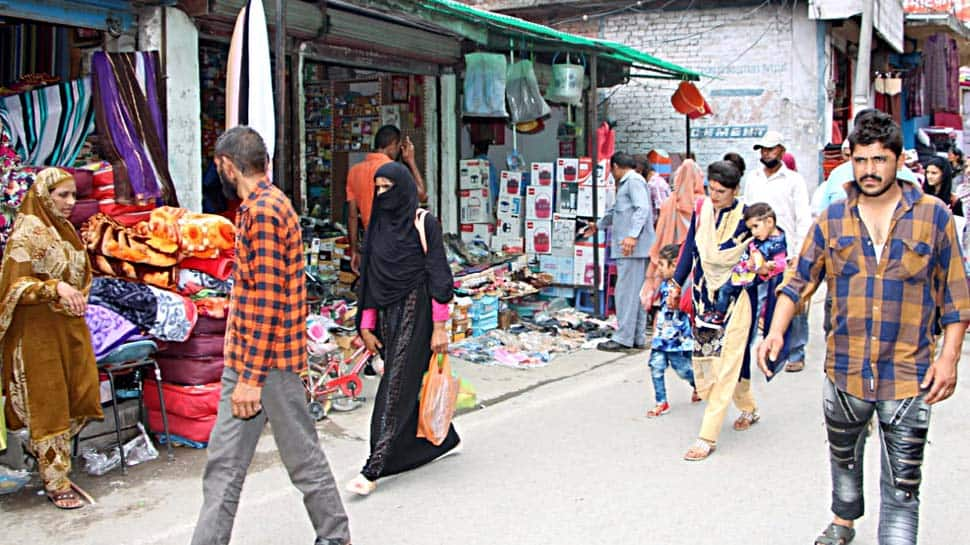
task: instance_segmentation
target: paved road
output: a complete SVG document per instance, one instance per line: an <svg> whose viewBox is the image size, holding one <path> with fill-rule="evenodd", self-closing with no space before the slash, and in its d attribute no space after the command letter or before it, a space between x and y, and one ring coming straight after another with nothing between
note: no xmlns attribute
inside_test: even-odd
<svg viewBox="0 0 970 545"><path fill-rule="evenodd" d="M829 477L820 403L822 375L816 363L799 374L787 374L768 385L757 379L755 390L762 408L763 422L740 434L726 426L717 451L707 462L689 463L680 459L697 432L703 407L689 404L690 389L671 375L667 381L674 410L656 421L642 416L653 400L644 355L627 357L459 417L457 425L465 443L463 452L413 472L381 482L378 493L366 499L347 498L355 544L570 545L603 544L726 545L809 544L828 520ZM182 450L175 465L161 464L135 469L133 478L105 477L100 480L99 506L76 513L54 512L38 497L0 503L7 540L38 543L186 544L201 500L200 471L203 455ZM970 459L964 440L970 397L965 386L934 412L924 483L921 544L966 544L970 523L963 510ZM312 532L297 493L290 486L269 439L263 441L244 491L233 544L312 543ZM343 429L337 420L324 427L324 444L341 483L353 476L367 452L359 414ZM860 522L857 544L875 544L878 455L867 460L869 515ZM818 361L822 347L812 345L809 360Z"/></svg>

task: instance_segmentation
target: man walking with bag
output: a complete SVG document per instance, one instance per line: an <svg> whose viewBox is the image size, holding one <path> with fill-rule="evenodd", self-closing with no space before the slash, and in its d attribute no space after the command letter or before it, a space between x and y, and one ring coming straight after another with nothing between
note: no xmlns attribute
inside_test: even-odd
<svg viewBox="0 0 970 545"><path fill-rule="evenodd" d="M216 142L215 161L226 193L236 193L243 200L236 219L236 268L225 342L225 366L217 420L209 442L208 459L203 480L204 500L191 545L228 545L244 479L265 423L269 420L281 459L294 485L302 492L304 504L317 534L315 545L348 545L350 541L348 519L305 401L305 391L299 372L306 367L306 313L303 246L298 218L285 194L270 183L267 174L267 150L258 132L242 125L226 131Z"/></svg>
<svg viewBox="0 0 970 545"><path fill-rule="evenodd" d="M875 412L879 422L882 461L879 545L908 545L917 543L922 458L927 439L932 405L951 397L956 386L958 362L970 313L970 295L954 221L945 203L923 193L918 186L897 180L896 172L903 164L901 131L891 117L877 112L860 120L850 137L854 182L846 185L848 199L833 203L819 216L789 278L782 284L769 333L758 347L759 365L768 377L767 358L776 359L784 343L784 335L799 302L810 297L823 280L832 294L832 331L828 337L823 403L830 453L833 521L814 542L823 545L846 545L855 537L854 521L863 515L863 454L867 425ZM938 329L943 329L942 349L936 354Z"/></svg>

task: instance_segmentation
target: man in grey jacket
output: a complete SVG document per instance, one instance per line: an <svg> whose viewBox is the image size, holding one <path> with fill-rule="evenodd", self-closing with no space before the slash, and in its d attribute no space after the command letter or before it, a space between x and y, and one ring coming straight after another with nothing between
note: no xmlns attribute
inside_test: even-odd
<svg viewBox="0 0 970 545"><path fill-rule="evenodd" d="M616 202L595 225L591 224L584 233L588 238L598 229L612 228L611 256L616 259L617 279L615 290L615 302L619 328L610 340L599 344L597 348L604 351L618 352L645 348L647 316L639 301L639 294L644 281L648 263L649 250L655 239L650 195L647 183L642 176L635 171L636 162L632 156L620 151L611 157L611 172L617 183Z"/></svg>

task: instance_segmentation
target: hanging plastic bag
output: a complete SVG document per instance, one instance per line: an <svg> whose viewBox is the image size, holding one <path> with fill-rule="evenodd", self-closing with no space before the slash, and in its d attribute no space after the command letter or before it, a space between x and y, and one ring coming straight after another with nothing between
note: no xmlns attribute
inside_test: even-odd
<svg viewBox="0 0 970 545"><path fill-rule="evenodd" d="M573 105L579 105L582 101L585 67L581 64L572 64L568 53L565 64L556 64L558 53L553 57L552 72L553 81L547 89L545 98L552 102L563 103Z"/></svg>
<svg viewBox="0 0 970 545"><path fill-rule="evenodd" d="M522 60L509 65L506 87L506 95L512 122L517 123L535 120L550 114L550 108L541 95L534 69L533 63L529 60Z"/></svg>
<svg viewBox="0 0 970 545"><path fill-rule="evenodd" d="M477 405L477 392L473 385L465 379L456 377L459 379L459 390L456 403L456 409L474 409Z"/></svg>
<svg viewBox="0 0 970 545"><path fill-rule="evenodd" d="M447 437L456 406L457 398L459 391L459 380L452 375L448 355L432 355L420 397L417 437L426 439L436 446L441 445Z"/></svg>
<svg viewBox="0 0 970 545"><path fill-rule="evenodd" d="M504 55L492 53L470 53L465 56L465 67L463 111L465 116L508 118L508 113L505 106L506 92L507 61Z"/></svg>

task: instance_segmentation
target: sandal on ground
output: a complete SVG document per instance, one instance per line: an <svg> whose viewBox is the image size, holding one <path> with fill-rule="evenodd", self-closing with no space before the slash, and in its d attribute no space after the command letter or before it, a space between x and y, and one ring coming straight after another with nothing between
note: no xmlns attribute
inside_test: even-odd
<svg viewBox="0 0 970 545"><path fill-rule="evenodd" d="M369 480L362 475L358 475L346 485L346 491L362 496L367 496L373 492L377 486L377 482Z"/></svg>
<svg viewBox="0 0 970 545"><path fill-rule="evenodd" d="M47 499L56 507L63 510L73 510L81 508L84 506L81 496L74 491L72 487L64 490L55 492L47 491Z"/></svg>
<svg viewBox="0 0 970 545"><path fill-rule="evenodd" d="M855 538L855 529L833 523L831 523L815 541L815 545L847 545Z"/></svg>
<svg viewBox="0 0 970 545"><path fill-rule="evenodd" d="M684 460L689 461L700 461L705 459L711 455L716 449L716 444L707 441L702 439L697 439L695 443L689 448L684 457Z"/></svg>
<svg viewBox="0 0 970 545"><path fill-rule="evenodd" d="M691 403L699 403L699 402L703 401L703 398L698 394L696 390L694 390L692 394L691 401Z"/></svg>
<svg viewBox="0 0 970 545"><path fill-rule="evenodd" d="M670 411L670 407L669 403L665 401L666 402L659 403L652 409L645 414L649 418L653 418L661 416L669 412Z"/></svg>
<svg viewBox="0 0 970 545"><path fill-rule="evenodd" d="M734 430L739 431L744 431L749 429L754 424L760 420L760 414L756 411L743 411L736 420L733 425Z"/></svg>
<svg viewBox="0 0 970 545"><path fill-rule="evenodd" d="M799 361L791 361L787 364L785 368L786 372L793 372L791 373L799 372L803 370L805 366L804 359Z"/></svg>

